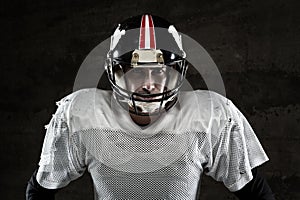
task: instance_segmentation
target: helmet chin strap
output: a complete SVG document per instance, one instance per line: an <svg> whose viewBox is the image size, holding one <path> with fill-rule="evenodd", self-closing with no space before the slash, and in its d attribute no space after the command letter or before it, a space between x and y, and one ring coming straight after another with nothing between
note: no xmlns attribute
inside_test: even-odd
<svg viewBox="0 0 300 200"><path fill-rule="evenodd" d="M160 110L167 110L172 106L169 106L174 104L170 102L173 102L176 98L177 97L173 97L168 100L164 100L156 102L146 102L134 100L126 99L125 98L123 99L117 98L118 102L122 105L127 105L132 112L138 115L153 115L158 114L162 111Z"/></svg>
<svg viewBox="0 0 300 200"><path fill-rule="evenodd" d="M152 113L159 112L162 106L163 107L164 107L165 102L161 107L161 102L139 102L135 101L135 106L138 112L139 113L143 113L147 114L148 113ZM133 101L130 101L128 102L129 106L134 107L133 103L131 102Z"/></svg>

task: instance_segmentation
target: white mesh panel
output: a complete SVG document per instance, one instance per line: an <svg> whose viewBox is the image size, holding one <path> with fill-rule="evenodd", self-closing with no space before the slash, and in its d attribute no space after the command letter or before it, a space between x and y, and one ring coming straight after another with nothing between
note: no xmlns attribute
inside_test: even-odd
<svg viewBox="0 0 300 200"><path fill-rule="evenodd" d="M203 152L207 152L207 156L209 153L209 149L204 142L207 134L194 132L186 132L185 134L193 135L194 139L185 153L169 165L154 171L141 173L131 173L115 169L104 164L89 152L87 154L88 165L93 166L90 170L94 184L96 195L95 193L96 199L193 199L196 193L200 175L202 172L202 168L200 158L197 154L201 148ZM128 134L120 130L113 130L109 131L106 129L92 129L82 131L77 135L98 134L110 135L113 141L117 141L116 145L128 151L142 153L147 153L155 151L166 143L170 142L171 138L165 136L172 134L162 132L150 138L144 138L132 137L130 133ZM113 157L110 159L121 159L117 157ZM140 166L138 163L136 166Z"/></svg>

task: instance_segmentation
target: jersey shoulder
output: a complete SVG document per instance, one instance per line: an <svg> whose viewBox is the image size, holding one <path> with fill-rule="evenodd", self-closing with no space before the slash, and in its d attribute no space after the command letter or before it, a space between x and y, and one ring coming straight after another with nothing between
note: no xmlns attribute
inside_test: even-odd
<svg viewBox="0 0 300 200"><path fill-rule="evenodd" d="M211 102L213 111L217 114L221 114L226 120L234 120L237 122L239 122L244 117L243 115L236 105L228 98L227 97L217 93L213 91L206 91L200 90L199 93L200 99L204 97L209 99L209 102Z"/></svg>
<svg viewBox="0 0 300 200"><path fill-rule="evenodd" d="M75 115L82 114L88 110L94 108L95 103L97 103L97 105L102 104L104 104L110 101L112 93L111 91L98 89L96 88L88 88L86 89L82 89L74 92L68 95L63 98L58 102L56 103L59 105L63 105L69 109L70 114Z"/></svg>
<svg viewBox="0 0 300 200"><path fill-rule="evenodd" d="M220 133L221 131L231 119L233 114L233 108L231 100L230 100L224 96L212 91L204 90L195 90L184 95L183 106L182 105L184 112L189 116L186 122L193 120L192 126L197 128L206 132L216 133Z"/></svg>
<svg viewBox="0 0 300 200"><path fill-rule="evenodd" d="M215 118L217 117L225 120L226 119L230 118L231 113L230 111L232 102L226 97L213 91L205 90L196 90L195 93L200 114L201 113L203 112L207 114L210 113L212 114L207 115Z"/></svg>
<svg viewBox="0 0 300 200"><path fill-rule="evenodd" d="M96 124L95 117L97 113L102 113L110 107L110 103L112 95L112 91L98 89L96 88L88 88L86 89L82 89L74 92L66 96L60 100L57 104L64 114L69 127L72 131L70 132L74 132L80 129L90 128L92 124Z"/></svg>

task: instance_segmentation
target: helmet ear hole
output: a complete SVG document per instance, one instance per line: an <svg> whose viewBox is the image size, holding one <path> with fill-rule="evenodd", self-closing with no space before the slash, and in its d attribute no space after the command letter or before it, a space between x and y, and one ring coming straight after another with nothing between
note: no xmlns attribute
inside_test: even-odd
<svg viewBox="0 0 300 200"><path fill-rule="evenodd" d="M124 74L122 67L120 64L116 64L116 66L115 64L113 69L115 74L117 75Z"/></svg>

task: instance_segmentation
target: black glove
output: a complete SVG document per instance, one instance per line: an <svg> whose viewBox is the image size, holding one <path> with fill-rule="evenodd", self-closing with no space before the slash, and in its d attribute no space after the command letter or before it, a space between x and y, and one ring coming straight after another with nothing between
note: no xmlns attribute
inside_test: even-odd
<svg viewBox="0 0 300 200"><path fill-rule="evenodd" d="M275 199L271 190L271 189L268 184L264 177L258 173L258 171L255 167L253 170L252 168L253 179L248 183L240 190L233 193L241 200L275 200Z"/></svg>
<svg viewBox="0 0 300 200"><path fill-rule="evenodd" d="M26 190L26 200L54 200L55 198L55 193L59 190L57 189L49 189L45 188L40 185L39 184L36 179L36 175L38 170L36 169L28 182Z"/></svg>

